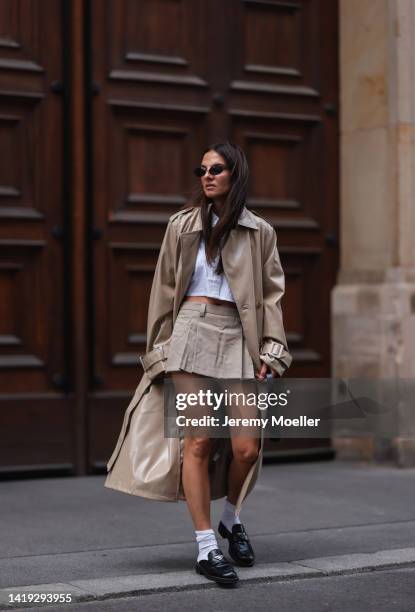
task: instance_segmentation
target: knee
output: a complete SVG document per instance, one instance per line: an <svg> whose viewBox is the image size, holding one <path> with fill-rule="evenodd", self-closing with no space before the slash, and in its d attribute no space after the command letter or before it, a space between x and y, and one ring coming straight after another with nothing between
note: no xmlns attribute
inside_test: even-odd
<svg viewBox="0 0 415 612"><path fill-rule="evenodd" d="M233 450L233 453L236 460L244 463L253 464L258 457L259 452L257 444L244 444L236 446Z"/></svg>
<svg viewBox="0 0 415 612"><path fill-rule="evenodd" d="M209 438L187 438L185 441L185 452L190 455L194 458L200 460L204 460L209 456L210 450L211 442Z"/></svg>

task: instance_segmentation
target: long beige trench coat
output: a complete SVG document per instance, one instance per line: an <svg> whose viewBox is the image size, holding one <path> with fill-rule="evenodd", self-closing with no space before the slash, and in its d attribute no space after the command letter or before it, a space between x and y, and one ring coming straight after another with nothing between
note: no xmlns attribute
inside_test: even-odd
<svg viewBox="0 0 415 612"><path fill-rule="evenodd" d="M178 438L164 438L164 395L163 374L174 323L192 274L202 233L202 222L199 207L191 206L177 212L170 217L161 248L150 295L147 331L147 352L141 359L144 373L126 410L117 443L107 465L108 473L104 486L127 493L157 500L174 501L185 498L181 481L183 450L183 441ZM274 228L265 220L244 207L236 228L232 229L222 252L223 267L238 309L248 350L256 372L264 361L281 376L293 359L288 351L283 325L281 302L285 287ZM232 451L230 439L215 440L209 468L212 500L227 495L227 472ZM259 456L247 475L236 505L239 512L243 500L255 484L262 462L263 437L261 437Z"/></svg>

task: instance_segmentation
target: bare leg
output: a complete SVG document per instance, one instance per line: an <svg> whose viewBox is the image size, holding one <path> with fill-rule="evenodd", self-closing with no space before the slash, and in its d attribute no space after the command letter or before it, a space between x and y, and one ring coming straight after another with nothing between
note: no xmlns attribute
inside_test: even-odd
<svg viewBox="0 0 415 612"><path fill-rule="evenodd" d="M229 502L235 505L246 477L252 465L257 458L258 454L259 443L258 439L250 438L232 437L232 441L233 458L229 467L228 482L228 493L227 498Z"/></svg>
<svg viewBox="0 0 415 612"><path fill-rule="evenodd" d="M183 487L186 497L186 501L196 530L205 530L211 528L210 509L210 484L208 474L208 466L210 446L210 438L185 438L184 446L183 469Z"/></svg>
<svg viewBox="0 0 415 612"><path fill-rule="evenodd" d="M207 437L185 437L184 442L184 449L182 475L183 487L188 507L196 530L205 530L211 528L210 509L210 483L208 473L208 468L211 446L211 440ZM174 383L176 393L183 392L188 393L192 391L192 374L185 372L172 372L171 377ZM190 412L186 411L186 416L192 416Z"/></svg>
<svg viewBox="0 0 415 612"><path fill-rule="evenodd" d="M242 427L233 430L231 440L233 457L229 467L228 480L228 491L227 500L235 506L243 484L251 467L258 457L259 447L259 443L257 427ZM245 405L240 401L238 405L232 404L229 408L229 412L231 417L253 418L257 417L257 406ZM252 390L252 386L232 382L232 391L245 396Z"/></svg>

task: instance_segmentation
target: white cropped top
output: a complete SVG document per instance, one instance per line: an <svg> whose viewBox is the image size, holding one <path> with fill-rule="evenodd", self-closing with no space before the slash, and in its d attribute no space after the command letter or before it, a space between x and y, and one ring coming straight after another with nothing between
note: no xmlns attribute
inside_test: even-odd
<svg viewBox="0 0 415 612"><path fill-rule="evenodd" d="M219 275L214 272L219 259L218 253L212 265L208 264L205 253L205 240L201 238L194 269L185 295L189 296L193 295L204 296L235 302L234 298L225 275L223 272ZM212 210L212 226L216 224L219 218Z"/></svg>

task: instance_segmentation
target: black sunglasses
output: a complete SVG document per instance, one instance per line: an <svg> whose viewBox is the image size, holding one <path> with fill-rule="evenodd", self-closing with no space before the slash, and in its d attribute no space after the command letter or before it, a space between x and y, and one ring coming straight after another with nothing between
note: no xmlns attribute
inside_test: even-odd
<svg viewBox="0 0 415 612"><path fill-rule="evenodd" d="M227 167L222 164L214 164L208 169L203 166L200 166L194 169L194 173L197 177L201 177L205 176L206 172L214 176L221 174L226 168Z"/></svg>

